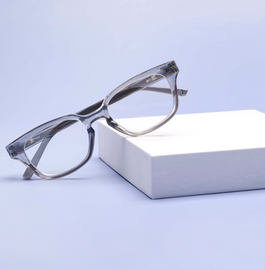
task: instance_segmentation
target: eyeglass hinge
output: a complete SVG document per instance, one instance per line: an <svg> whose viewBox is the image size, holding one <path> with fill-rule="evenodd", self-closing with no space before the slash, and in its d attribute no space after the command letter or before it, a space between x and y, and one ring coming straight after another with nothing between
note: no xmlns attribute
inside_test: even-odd
<svg viewBox="0 0 265 269"><path fill-rule="evenodd" d="M7 146L6 149L10 156L12 158L16 157L19 153L18 150L19 152L19 147L16 145L10 145L12 146Z"/></svg>
<svg viewBox="0 0 265 269"><path fill-rule="evenodd" d="M169 63L168 62L168 66L164 68L164 72L165 72L169 74L173 74L171 73L177 72L179 71L174 61Z"/></svg>
<svg viewBox="0 0 265 269"><path fill-rule="evenodd" d="M183 97L187 95L188 91L187 89L179 88L177 90L178 96L182 96Z"/></svg>

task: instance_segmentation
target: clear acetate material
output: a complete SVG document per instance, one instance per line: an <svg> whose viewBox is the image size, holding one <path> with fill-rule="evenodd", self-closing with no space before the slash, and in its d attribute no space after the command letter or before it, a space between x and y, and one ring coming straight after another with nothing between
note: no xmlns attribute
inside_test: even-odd
<svg viewBox="0 0 265 269"><path fill-rule="evenodd" d="M167 94L157 91L152 91L152 89L160 88L169 89L170 85L164 76L154 76L153 76L148 76L148 77L136 82L137 86L136 88L134 85L130 85L126 88L131 90L131 94L115 103L111 104L111 100L108 107L109 113L115 122L126 129L132 132L143 132L149 129L158 124L162 121L169 115L173 108L173 92L169 91ZM151 117L154 116L163 116L158 122L157 117L154 120L150 119L147 124L143 125L135 120L127 121L122 119L125 118ZM155 78L157 82L153 83L152 77L156 77ZM116 95L112 98L115 99ZM158 81L158 77L161 79ZM149 87L152 85L152 88ZM144 81L144 83L140 82ZM120 90L123 91L124 89Z"/></svg>
<svg viewBox="0 0 265 269"><path fill-rule="evenodd" d="M70 121L64 121L58 125L50 128L49 133L46 137L47 140L49 140L38 163L34 163L35 167L42 172L49 175L54 175L62 173L73 168L82 162L83 162L87 155L89 150L89 143L88 134L84 124L82 122L75 120ZM29 161L33 160L34 156L38 150L41 145L39 142L31 147L25 147L25 152L27 157ZM67 124L68 127L63 130L64 131L60 130L60 126ZM28 145L34 137L32 137L27 141Z"/></svg>
<svg viewBox="0 0 265 269"><path fill-rule="evenodd" d="M130 79L119 86L111 92L102 100L74 114L70 114L47 122L33 129L5 147L11 158L21 161L27 167L23 175L24 179L30 179L33 173L42 178L47 179L53 179L67 175L75 171L81 167L89 160L92 155L94 146L94 130L91 125L97 120L101 118L105 118L109 126L120 132L130 136L137 136L146 134L160 127L172 118L178 109L178 96L186 96L187 90L177 88L176 80L179 71L174 61L170 61L146 71ZM137 117L155 116L161 115L159 122L150 118L149 124L142 126ZM131 125L126 124L127 121L121 119L127 117L134 118L134 120L130 121Z"/></svg>

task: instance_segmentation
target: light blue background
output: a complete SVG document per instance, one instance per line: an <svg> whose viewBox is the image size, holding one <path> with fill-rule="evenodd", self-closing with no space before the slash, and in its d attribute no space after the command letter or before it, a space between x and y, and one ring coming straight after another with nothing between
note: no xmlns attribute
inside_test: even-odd
<svg viewBox="0 0 265 269"><path fill-rule="evenodd" d="M2 1L0 3L0 116L1 120L0 143L0 268L217 268L264 268L265 217L265 190L258 191L168 199L153 201L137 190L98 159L96 146L94 156L86 166L66 178L52 181L36 180L29 181L21 180L24 169L23 165L10 159L4 148L7 144L34 127L53 118L78 111L102 99L107 93L132 76L152 67L170 60L175 60L179 68L178 86L190 89L188 96L180 100L179 113L190 113L248 109L256 109L265 113L264 99L265 41L265 4L262 0L220 1L168 1L147 0L101 1Z"/></svg>

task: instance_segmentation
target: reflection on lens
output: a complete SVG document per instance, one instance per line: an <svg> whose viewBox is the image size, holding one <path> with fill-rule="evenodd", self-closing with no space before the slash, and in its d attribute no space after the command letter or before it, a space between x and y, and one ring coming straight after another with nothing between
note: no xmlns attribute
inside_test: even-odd
<svg viewBox="0 0 265 269"><path fill-rule="evenodd" d="M116 94L110 102L108 108L110 116L121 126L132 132L141 132L153 127L163 121L170 113L173 107L173 96L171 92L170 87L166 79L160 75L153 75L145 78L130 85ZM151 117L154 116L161 116L163 117L150 118L144 121L143 120L139 121L131 119L131 118L146 117ZM129 120L124 120L124 118L130 118Z"/></svg>
<svg viewBox="0 0 265 269"><path fill-rule="evenodd" d="M87 131L83 123L76 120L66 120L55 126L52 126L36 136L29 139L26 144L25 151L28 158L31 161L39 148L42 143L47 143L46 147L40 159L38 164L34 166L36 166L38 170L46 174L59 174L71 169L80 164L85 158L88 152L89 147L89 143ZM39 137L43 138L39 141L37 140Z"/></svg>

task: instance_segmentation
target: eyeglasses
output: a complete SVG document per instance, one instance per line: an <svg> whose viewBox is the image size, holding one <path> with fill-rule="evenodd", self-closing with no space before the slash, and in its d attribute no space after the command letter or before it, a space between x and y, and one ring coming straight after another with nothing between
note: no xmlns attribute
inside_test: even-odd
<svg viewBox="0 0 265 269"><path fill-rule="evenodd" d="M184 96L188 93L186 89L178 89L176 85L176 81L179 70L174 61L171 61L148 70L130 79L111 92L102 100L76 113L57 118L47 122L33 129L9 144L6 148L11 158L21 161L27 167L22 177L26 179L30 179L34 173L38 176L44 179L53 179L65 176L75 171L84 165L90 158L93 153L95 134L92 123L101 118L105 118L108 125L121 133L131 136L137 136L146 134L162 126L172 118L178 109L178 96ZM148 111L155 115L160 114L164 116L160 117L151 117L143 124L136 120L129 121L121 118L128 117L135 117L142 116L143 111ZM161 82L165 82L167 87L163 87L159 86Z"/></svg>

